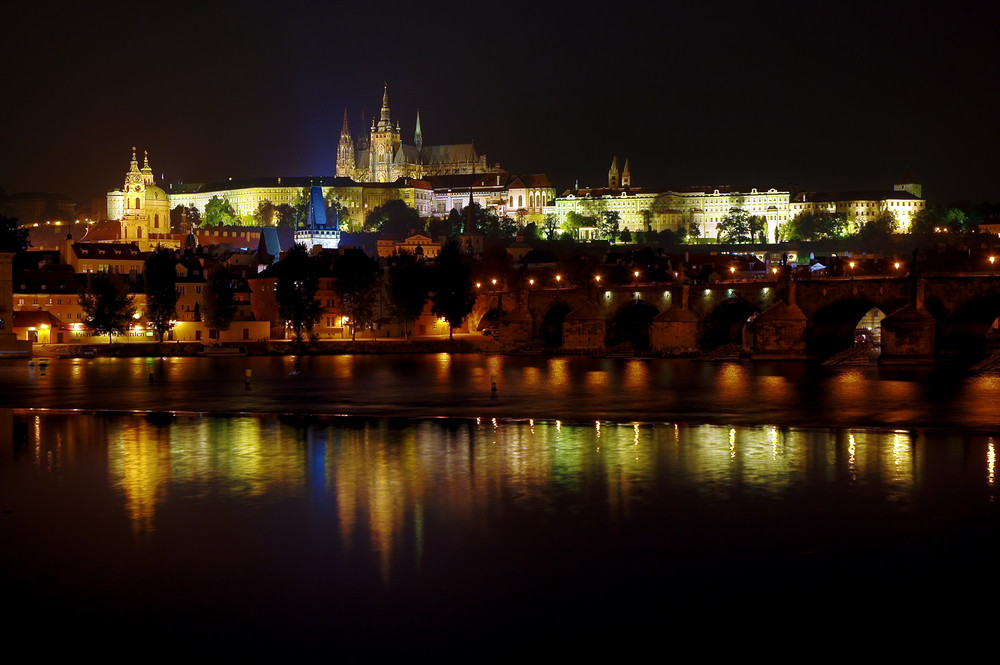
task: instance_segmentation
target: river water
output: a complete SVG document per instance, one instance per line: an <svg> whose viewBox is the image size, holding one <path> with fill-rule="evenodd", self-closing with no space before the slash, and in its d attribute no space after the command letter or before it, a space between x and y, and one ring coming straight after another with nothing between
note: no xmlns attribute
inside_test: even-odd
<svg viewBox="0 0 1000 665"><path fill-rule="evenodd" d="M95 644L148 657L172 655L264 656L285 659L317 656L568 657L606 652L615 657L640 657L650 646L678 657L744 656L763 649L813 656L944 652L987 638L996 596L1000 519L995 461L1000 387L996 380L928 368L824 370L798 363L718 364L685 361L428 355L279 358L70 360L0 363L0 584L8 611L7 633L54 652L78 653Z"/></svg>

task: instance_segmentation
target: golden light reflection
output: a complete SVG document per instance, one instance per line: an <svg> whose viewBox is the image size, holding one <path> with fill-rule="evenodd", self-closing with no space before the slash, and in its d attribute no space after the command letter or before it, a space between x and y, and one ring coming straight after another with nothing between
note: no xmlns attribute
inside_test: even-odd
<svg viewBox="0 0 1000 665"><path fill-rule="evenodd" d="M597 420L576 424L539 420L497 420L420 421L401 427L377 420L341 425L337 419L293 423L273 416L208 417L178 415L158 423L139 416L76 416L61 419L21 411L22 426L31 438L31 470L63 475L81 456L73 454L78 431L107 447L108 482L124 497L121 504L135 532L154 531L157 513L166 502L180 501L189 506L221 502L229 506L284 505L292 498L328 505L340 547L360 557L368 552L386 584L400 561L420 561L435 524L475 525L507 504L543 511L556 510L568 492L595 487L613 519L625 519L664 482L678 482L699 495L727 499L750 493L782 498L804 482L852 483L860 479L874 487L888 486L894 501L912 498L918 490L925 441L903 430L824 430L750 426L619 423ZM995 486L995 444L991 436L985 456L976 456L991 487Z"/></svg>
<svg viewBox="0 0 1000 665"><path fill-rule="evenodd" d="M996 487L996 453L994 439L991 435L988 440L987 449L987 483L989 487Z"/></svg>
<svg viewBox="0 0 1000 665"><path fill-rule="evenodd" d="M853 433L849 433L848 438L848 468L853 482L857 480L856 455L857 445L855 437Z"/></svg>
<svg viewBox="0 0 1000 665"><path fill-rule="evenodd" d="M646 362L639 360L632 360L627 363L625 369L624 380L626 387L633 389L642 389L648 386L650 382L650 376L649 367Z"/></svg>

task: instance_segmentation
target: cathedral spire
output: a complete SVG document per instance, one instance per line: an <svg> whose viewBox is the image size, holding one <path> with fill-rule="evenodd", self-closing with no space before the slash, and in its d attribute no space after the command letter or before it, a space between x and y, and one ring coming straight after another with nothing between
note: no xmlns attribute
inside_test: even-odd
<svg viewBox="0 0 1000 665"><path fill-rule="evenodd" d="M387 81L384 84L384 93L382 103L381 114L380 118L381 124L387 127L391 126L387 87Z"/></svg>
<svg viewBox="0 0 1000 665"><path fill-rule="evenodd" d="M423 142L420 122L420 118L419 107L416 113L416 126L414 140L414 145L417 147L418 151L422 149Z"/></svg>
<svg viewBox="0 0 1000 665"><path fill-rule="evenodd" d="M608 189L618 189L620 186L619 170L617 156L615 156L608 173Z"/></svg>
<svg viewBox="0 0 1000 665"><path fill-rule="evenodd" d="M631 179L629 159L626 158L623 169L621 180L621 186L624 188L631 188Z"/></svg>
<svg viewBox="0 0 1000 665"><path fill-rule="evenodd" d="M139 171L136 154L136 148L134 145L132 148L132 156L130 166L130 172L137 172Z"/></svg>
<svg viewBox="0 0 1000 665"><path fill-rule="evenodd" d="M345 135L349 136L348 117L347 109L345 106L343 120L341 136L345 136Z"/></svg>

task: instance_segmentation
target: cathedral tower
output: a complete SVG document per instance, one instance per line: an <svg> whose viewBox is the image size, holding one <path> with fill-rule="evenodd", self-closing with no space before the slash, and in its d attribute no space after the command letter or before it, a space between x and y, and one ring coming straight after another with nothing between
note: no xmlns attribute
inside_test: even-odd
<svg viewBox="0 0 1000 665"><path fill-rule="evenodd" d="M335 174L339 177L353 177L356 166L355 161L355 151L348 124L347 109L345 108L342 128L337 151L336 166Z"/></svg>
<svg viewBox="0 0 1000 665"><path fill-rule="evenodd" d="M608 173L608 189L618 189L620 185L619 169L618 165L617 156L615 156Z"/></svg>
<svg viewBox="0 0 1000 665"><path fill-rule="evenodd" d="M376 182L389 182L395 180L393 169L394 158L401 145L399 125L393 126L388 101L387 82L384 91L382 106L378 123L372 126L369 154L371 181Z"/></svg>
<svg viewBox="0 0 1000 665"><path fill-rule="evenodd" d="M621 188L631 188L631 179L629 159L626 157L625 163L623 169L621 180Z"/></svg>

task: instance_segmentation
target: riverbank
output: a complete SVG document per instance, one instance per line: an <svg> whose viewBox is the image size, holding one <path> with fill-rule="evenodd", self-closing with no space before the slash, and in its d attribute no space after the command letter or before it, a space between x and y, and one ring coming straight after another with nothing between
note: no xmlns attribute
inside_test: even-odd
<svg viewBox="0 0 1000 665"><path fill-rule="evenodd" d="M495 353L501 351L501 347L493 339L477 335L462 335L449 340L448 338L394 339L330 340L297 342L290 340L249 341L240 343L226 343L216 346L207 346L200 342L133 342L102 344L35 344L33 350L34 357L61 358L84 357L111 357L120 358L157 356L162 357L231 356L247 355L254 356L371 354L392 354L409 353L420 354L443 353Z"/></svg>

